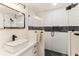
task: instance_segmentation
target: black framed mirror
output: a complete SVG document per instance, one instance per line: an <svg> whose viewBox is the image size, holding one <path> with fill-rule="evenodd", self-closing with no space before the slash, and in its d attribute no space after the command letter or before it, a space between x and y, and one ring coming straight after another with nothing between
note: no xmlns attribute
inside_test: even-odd
<svg viewBox="0 0 79 59"><path fill-rule="evenodd" d="M2 24L4 29L24 29L25 27L25 14L19 11L12 8L1 3L0 4L0 12L3 17L3 24Z"/></svg>

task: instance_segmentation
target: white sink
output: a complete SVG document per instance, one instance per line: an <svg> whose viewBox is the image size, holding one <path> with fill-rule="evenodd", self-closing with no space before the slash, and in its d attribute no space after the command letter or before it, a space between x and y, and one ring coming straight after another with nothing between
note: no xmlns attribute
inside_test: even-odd
<svg viewBox="0 0 79 59"><path fill-rule="evenodd" d="M10 53L16 53L27 46L28 42L28 40L24 39L18 39L18 40L5 43L4 48L4 49Z"/></svg>

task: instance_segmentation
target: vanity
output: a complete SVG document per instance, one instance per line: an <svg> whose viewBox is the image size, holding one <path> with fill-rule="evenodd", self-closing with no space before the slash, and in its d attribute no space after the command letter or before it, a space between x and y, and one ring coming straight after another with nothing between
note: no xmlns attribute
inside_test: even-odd
<svg viewBox="0 0 79 59"><path fill-rule="evenodd" d="M5 49L0 49L0 56L36 56L37 55L35 49L35 47L36 43L34 42L28 42L28 45L25 47L14 53L13 52L8 50L8 51L4 48ZM8 47L7 46L7 48L8 48ZM9 47L9 49L10 49L10 48Z"/></svg>
<svg viewBox="0 0 79 59"><path fill-rule="evenodd" d="M0 48L0 55L5 56L44 56L44 44L43 46L44 43L40 41L36 41L36 38L31 36L34 36L35 32L34 34L30 35L29 34L30 38L28 40L26 39L21 39L14 41L9 41L5 42L2 46L2 48ZM31 31L29 32L31 33ZM33 33L33 30L32 32ZM5 36L4 35L4 37L5 37Z"/></svg>

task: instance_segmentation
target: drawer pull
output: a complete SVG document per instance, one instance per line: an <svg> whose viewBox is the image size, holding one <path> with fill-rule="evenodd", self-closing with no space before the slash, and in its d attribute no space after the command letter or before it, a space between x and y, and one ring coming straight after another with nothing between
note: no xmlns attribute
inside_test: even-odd
<svg viewBox="0 0 79 59"><path fill-rule="evenodd" d="M38 52L36 51L33 53L36 54Z"/></svg>
<svg viewBox="0 0 79 59"><path fill-rule="evenodd" d="M75 54L75 56L78 56L78 54Z"/></svg>
<svg viewBox="0 0 79 59"><path fill-rule="evenodd" d="M79 35L79 33L74 33L74 35Z"/></svg>
<svg viewBox="0 0 79 59"><path fill-rule="evenodd" d="M36 45L33 47L38 47Z"/></svg>

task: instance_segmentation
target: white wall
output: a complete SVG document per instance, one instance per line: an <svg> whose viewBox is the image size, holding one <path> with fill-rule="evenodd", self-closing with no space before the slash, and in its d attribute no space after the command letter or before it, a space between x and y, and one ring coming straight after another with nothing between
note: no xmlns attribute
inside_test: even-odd
<svg viewBox="0 0 79 59"><path fill-rule="evenodd" d="M69 11L69 25L72 26L79 26L79 6L78 4L75 8L71 8L73 9Z"/></svg>
<svg viewBox="0 0 79 59"><path fill-rule="evenodd" d="M51 37L51 32L45 32L44 39L45 37L45 48L47 49L56 51L61 53L68 54L68 37L67 32L55 32L54 37ZM68 26L68 14L66 10L64 9L66 8L60 8L55 10L49 11L47 14L46 12L46 16L45 14L43 19L45 20L43 20L44 26Z"/></svg>
<svg viewBox="0 0 79 59"><path fill-rule="evenodd" d="M33 15L32 13L28 19L28 26L40 26L41 25L41 21L40 20L35 17L37 16L33 16Z"/></svg>
<svg viewBox="0 0 79 59"><path fill-rule="evenodd" d="M59 8L61 9L51 10L53 11L48 11L48 14L47 12L43 19L44 25L45 26L67 26L68 25L68 21L67 16L68 18L67 14L68 15L66 10L64 9L66 8Z"/></svg>
<svg viewBox="0 0 79 59"><path fill-rule="evenodd" d="M67 49L68 51L68 40L67 42L68 38L68 34L63 32L64 33L60 32L54 32L54 37L51 37L51 33L49 32L45 32L45 36L44 34L45 38L44 36L45 42L45 48L51 50L55 51L66 54L68 53Z"/></svg>
<svg viewBox="0 0 79 59"><path fill-rule="evenodd" d="M3 19L4 21L3 17L3 14L0 13L0 28L4 28L4 24Z"/></svg>

